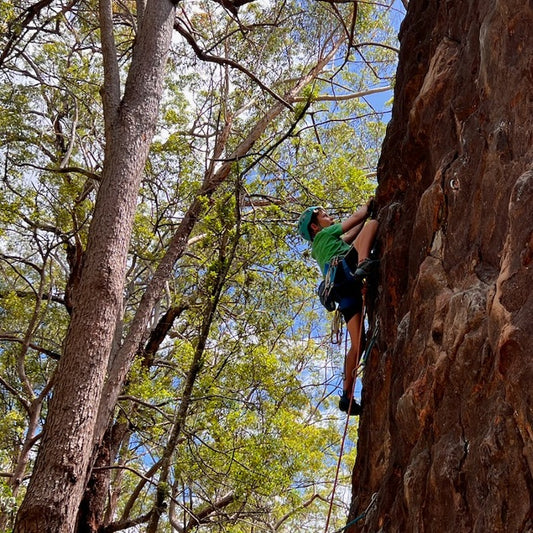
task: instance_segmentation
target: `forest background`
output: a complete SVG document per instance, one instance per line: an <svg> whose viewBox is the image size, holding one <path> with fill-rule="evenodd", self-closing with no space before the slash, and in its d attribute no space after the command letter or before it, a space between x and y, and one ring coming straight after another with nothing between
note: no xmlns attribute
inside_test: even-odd
<svg viewBox="0 0 533 533"><path fill-rule="evenodd" d="M339 448L341 419L336 409L344 348L331 349L328 322L314 295L319 274L293 224L307 205L324 205L340 218L365 201L375 188L375 169L390 105L373 94L390 96L397 59L396 34L405 7L399 2L243 2L183 1L174 6L165 44L152 2L41 2L1 2L0 96L3 112L0 119L2 177L0 227L0 436L1 528L25 532L45 508L58 531L203 531L318 531L325 522ZM346 520L353 452L343 462L344 488L337 489L332 526L341 528Z"/></svg>

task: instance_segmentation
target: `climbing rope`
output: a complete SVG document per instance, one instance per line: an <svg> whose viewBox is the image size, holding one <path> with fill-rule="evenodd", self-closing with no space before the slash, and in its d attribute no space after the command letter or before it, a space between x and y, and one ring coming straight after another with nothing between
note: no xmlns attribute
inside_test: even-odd
<svg viewBox="0 0 533 533"><path fill-rule="evenodd" d="M356 366L353 372L353 378L352 389L350 392L350 398L345 425L341 442L340 450L336 470L327 518L324 533L327 533L331 517L333 505L340 469L347 433L351 409L353 401L355 386L359 369L362 365L362 359ZM365 291L363 289L362 294L363 298L360 323L359 334L357 345L360 349L361 343L362 333L364 318L366 311ZM345 344L345 361L347 354L347 337L346 335Z"/></svg>
<svg viewBox="0 0 533 533"><path fill-rule="evenodd" d="M372 495L372 496L371 500L369 504L363 513L362 513L353 520L349 522L343 527L333 532L334 533L342 533L350 527L355 524L359 521L366 517L368 513L373 506L376 502L378 493L377 492Z"/></svg>
<svg viewBox="0 0 533 533"><path fill-rule="evenodd" d="M370 354L377 339L377 337L379 333L379 323L376 323L375 327L374 328L372 336L370 340L365 348L361 358L361 363L363 366L365 365L369 355Z"/></svg>

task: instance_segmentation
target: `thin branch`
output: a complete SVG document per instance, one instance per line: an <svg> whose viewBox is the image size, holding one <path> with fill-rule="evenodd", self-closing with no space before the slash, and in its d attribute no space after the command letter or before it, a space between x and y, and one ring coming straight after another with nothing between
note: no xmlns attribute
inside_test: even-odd
<svg viewBox="0 0 533 533"><path fill-rule="evenodd" d="M74 117L72 121L72 129L70 133L70 137L68 146L60 163L60 168L64 168L71 157L74 146L76 135L76 131L79 117L77 100L74 98Z"/></svg>
<svg viewBox="0 0 533 533"><path fill-rule="evenodd" d="M188 303L176 306L170 307L160 320L152 331L143 352L143 359L142 363L144 367L150 367L153 363L154 357L164 339L165 339L177 318L185 311L189 308Z"/></svg>
<svg viewBox="0 0 533 533"><path fill-rule="evenodd" d="M4 298L9 294L15 294L19 298L27 298L31 297L32 298L36 296L34 292L31 292L18 290L16 291L0 291L0 298ZM50 301L64 305L65 302L63 297L47 293L43 293L41 297L43 301L44 300Z"/></svg>
<svg viewBox="0 0 533 533"><path fill-rule="evenodd" d="M390 50L396 53L397 54L399 54L399 49L390 45L384 44L385 43L373 42L361 42L363 43L358 43L354 46L353 44L354 48L359 48L365 46L373 46L385 48Z"/></svg>
<svg viewBox="0 0 533 533"><path fill-rule="evenodd" d="M112 4L111 0L100 0L99 9L99 17L102 48L102 52L104 67L104 82L101 90L104 107L104 115L107 132L113 121L120 102L120 77L116 46L114 38Z"/></svg>
<svg viewBox="0 0 533 533"><path fill-rule="evenodd" d="M142 479L142 480L155 486L157 484L149 478L142 474L138 471L131 467L124 465L107 465L109 466L95 467L93 469L94 471L113 470L125 470L130 472ZM159 463L158 463L151 468L153 469L157 465L158 467Z"/></svg>
<svg viewBox="0 0 533 533"><path fill-rule="evenodd" d="M148 522L153 514L153 509L147 513L137 518L119 522L115 522L110 524L106 526L101 529L102 533L114 533L126 529L132 528L141 524Z"/></svg>
<svg viewBox="0 0 533 533"><path fill-rule="evenodd" d="M48 356L55 360L60 360L60 354L51 350L47 349L36 344L29 342L28 347L38 352ZM3 333L0 333L0 340L2 340L21 344L25 344L25 340L21 339L15 335Z"/></svg>
<svg viewBox="0 0 533 533"><path fill-rule="evenodd" d="M184 529L184 533L208 521L213 513L228 506L235 501L235 493L232 491L214 502L207 504L205 507L194 513L194 515L187 524Z"/></svg>
<svg viewBox="0 0 533 533"><path fill-rule="evenodd" d="M30 6L18 17L9 24L8 32L7 33L10 37L0 56L0 66L2 65L12 48L14 48L16 42L20 37L24 29L31 23L34 18L40 14L41 10L53 3L53 0L40 0L40 1Z"/></svg>
<svg viewBox="0 0 533 533"><path fill-rule="evenodd" d="M0 260L6 261L26 282L33 290L31 283L27 279L27 278L20 273L14 265L10 263L10 260L20 263L32 268L41 276L43 269L36 264L28 260L18 256L14 256L6 254L0 254Z"/></svg>
<svg viewBox="0 0 533 533"><path fill-rule="evenodd" d="M266 85L254 74L239 63L230 59L208 54L200 48L192 35L176 21L174 28L183 36L193 49L200 60L208 62L212 62L217 64L230 66L242 72L250 78L269 94L279 102L292 111L293 109L292 105L271 89Z"/></svg>
<svg viewBox="0 0 533 533"><path fill-rule="evenodd" d="M145 476L139 474L135 471L134 473L142 479L140 481L131 494L125 506L121 517L120 522L123 522L129 519L129 515L139 495L147 483L154 484L151 478L161 466L163 460L159 460L148 470Z"/></svg>
<svg viewBox="0 0 533 533"><path fill-rule="evenodd" d="M314 494L310 499L305 502L300 506L296 508L292 509L282 517L279 521L275 523L274 527L274 531L277 531L281 527L284 522L299 511L307 508L313 503L315 499L319 499L329 504L329 500L326 499L318 494Z"/></svg>
<svg viewBox="0 0 533 533"><path fill-rule="evenodd" d="M374 94L388 91L394 88L391 86L387 86L385 87L375 88L355 93L340 95L320 95L314 98L313 97L313 101L324 102L329 102L334 101L334 102L351 100L353 99L360 98ZM300 102L308 100L304 97L296 97L294 101Z"/></svg>
<svg viewBox="0 0 533 533"><path fill-rule="evenodd" d="M287 130L285 134L273 144L268 147L268 149L263 152L242 171L240 174L242 177L263 159L268 157L272 152L288 138L291 136L299 122L303 119L311 103L310 98L303 98L301 99L307 103L305 105L293 122ZM256 155L254 154L248 154L251 155ZM296 98L293 99L296 101Z"/></svg>
<svg viewBox="0 0 533 533"><path fill-rule="evenodd" d="M130 401L154 410L161 414L165 418L170 422L172 422L173 418L163 411L160 407L169 403L171 401L164 402L158 405L155 405L136 397L129 395L122 395L117 399L120 401Z"/></svg>
<svg viewBox="0 0 533 533"><path fill-rule="evenodd" d="M100 182L102 177L100 175L79 167L74 166L70 167L56 168L45 167L37 165L30 163L19 163L19 167L28 167L47 172L51 172L60 174L77 173L87 177L87 178Z"/></svg>
<svg viewBox="0 0 533 533"><path fill-rule="evenodd" d="M0 384L4 386L6 390L7 390L13 394L22 405L27 412L29 413L30 411L31 405L20 393L17 389L12 386L1 376L0 377Z"/></svg>
<svg viewBox="0 0 533 533"><path fill-rule="evenodd" d="M359 115L355 117L348 117L341 119L333 119L325 120L316 124L316 126L323 126L328 124L337 123L344 123L369 117L374 117L378 115L383 115L391 112L382 112L382 113L375 111L371 112L363 115ZM297 136L302 132L312 128L314 126L310 125L301 128L296 134Z"/></svg>

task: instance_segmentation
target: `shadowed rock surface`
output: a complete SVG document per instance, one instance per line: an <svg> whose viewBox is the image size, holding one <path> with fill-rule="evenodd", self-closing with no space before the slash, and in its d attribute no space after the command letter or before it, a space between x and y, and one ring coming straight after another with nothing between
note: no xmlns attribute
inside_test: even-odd
<svg viewBox="0 0 533 533"><path fill-rule="evenodd" d="M380 161L377 199L380 206L381 282L373 312L381 331L365 371L363 395L365 410L361 418L357 458L353 476L353 499L350 520L364 512L375 493L376 501L364 518L348 528L348 532L533 532L533 72L533 2L521 0L411 0L400 34L401 48L394 107Z"/></svg>

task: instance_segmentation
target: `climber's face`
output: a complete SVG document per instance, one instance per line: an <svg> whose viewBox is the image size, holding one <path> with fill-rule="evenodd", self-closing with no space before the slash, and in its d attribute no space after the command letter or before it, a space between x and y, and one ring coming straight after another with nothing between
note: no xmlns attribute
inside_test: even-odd
<svg viewBox="0 0 533 533"><path fill-rule="evenodd" d="M323 209L320 209L317 214L317 225L322 229L330 226L335 223L334 222L333 218Z"/></svg>

